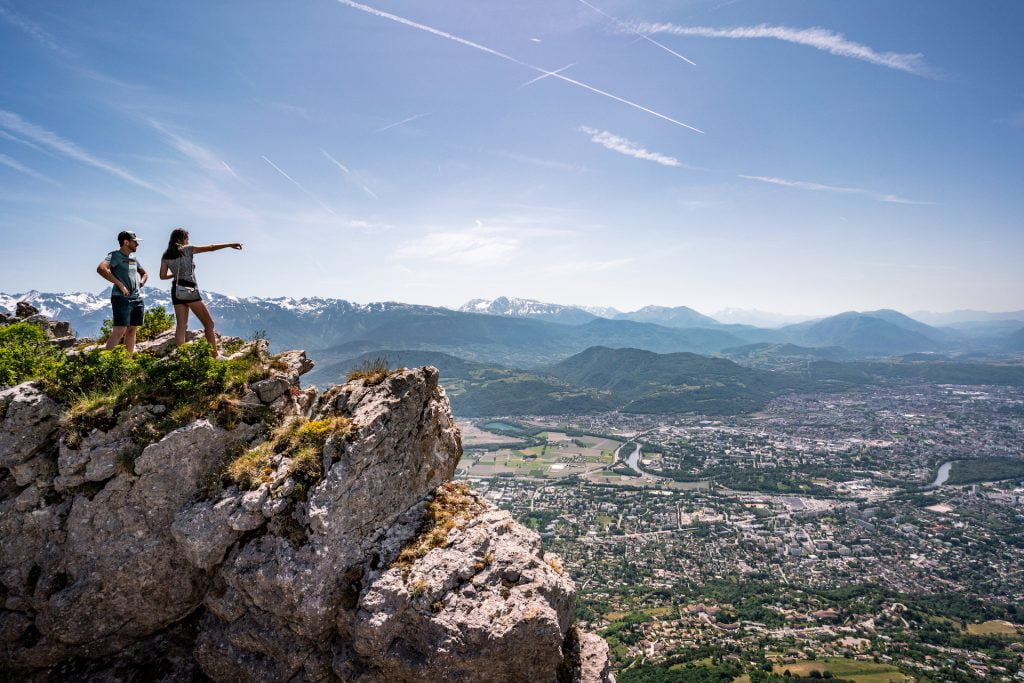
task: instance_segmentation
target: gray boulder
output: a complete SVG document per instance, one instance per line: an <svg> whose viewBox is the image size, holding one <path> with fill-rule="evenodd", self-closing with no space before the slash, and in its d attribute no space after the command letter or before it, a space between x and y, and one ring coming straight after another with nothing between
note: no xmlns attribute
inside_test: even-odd
<svg viewBox="0 0 1024 683"><path fill-rule="evenodd" d="M0 391L0 468L10 469L16 465L20 465L55 445L60 416L60 407L45 394L37 383L30 382Z"/></svg>

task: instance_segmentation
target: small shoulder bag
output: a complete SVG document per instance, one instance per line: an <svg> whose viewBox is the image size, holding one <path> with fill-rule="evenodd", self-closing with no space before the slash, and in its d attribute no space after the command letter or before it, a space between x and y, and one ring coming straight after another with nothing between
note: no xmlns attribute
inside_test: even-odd
<svg viewBox="0 0 1024 683"><path fill-rule="evenodd" d="M174 296L177 300L186 302L197 301L201 299L201 295L196 282L179 278L176 273L174 283Z"/></svg>

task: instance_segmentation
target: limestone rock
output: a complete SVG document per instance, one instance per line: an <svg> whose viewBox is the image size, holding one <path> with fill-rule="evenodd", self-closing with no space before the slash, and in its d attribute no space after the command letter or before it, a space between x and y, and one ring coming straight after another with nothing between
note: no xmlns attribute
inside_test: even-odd
<svg viewBox="0 0 1024 683"><path fill-rule="evenodd" d="M176 343L174 330L172 329L161 333L149 340L143 342L139 342L136 346L136 351L148 351L158 356L162 356L174 351L177 346ZM185 342L191 342L203 338L203 332L200 330L186 330Z"/></svg>
<svg viewBox="0 0 1024 683"><path fill-rule="evenodd" d="M574 587L555 557L544 554L539 537L475 495L467 492L468 510L441 543L396 563L404 547L420 547L430 503L450 483L462 451L460 436L434 367L397 371L374 385L359 379L321 395L299 387L299 377L313 366L300 350L268 359L267 379L254 383L244 401L266 407L277 422L309 412L310 420L345 418L320 452L321 477L294 468L294 450L269 454L254 490L222 489L225 463L267 436L265 425L243 423L230 431L201 418L142 448L139 437L154 434L147 424L167 411L163 406L140 405L119 416L116 423L69 439L61 431L60 408L31 383L0 392L0 654L2 666L30 677L65 675L83 680L111 680L146 661L162 662L184 681L203 675L217 681L249 680L470 681L554 680L571 663L571 680L606 681L607 654L594 639L573 638ZM258 340L246 348L266 358L266 341ZM152 348L170 350L165 334Z"/></svg>
<svg viewBox="0 0 1024 683"><path fill-rule="evenodd" d="M201 602L208 574L184 558L171 532L176 514L220 466L220 454L253 436L255 428L249 426L230 432L201 420L173 432L143 450L131 471L119 473L91 495L81 492L32 513L36 519L21 518L21 524L0 525L0 575L10 592L23 595L32 613L38 637L33 645L0 652L1 658L27 668L49 665L67 656L97 656L112 653L185 617Z"/></svg>
<svg viewBox="0 0 1024 683"><path fill-rule="evenodd" d="M432 550L408 568L391 568L371 582L359 602L359 610L352 631L355 651L374 665L374 681L456 680L550 680L563 659L562 645L574 615L575 589L554 557L545 558L537 534L513 522L508 512L491 510L474 519L463 529L453 531L446 546Z"/></svg>
<svg viewBox="0 0 1024 683"><path fill-rule="evenodd" d="M49 448L54 444L59 424L60 410L58 405L44 393L38 384L29 382L4 390L0 392L0 468L9 468L24 463L37 454Z"/></svg>
<svg viewBox="0 0 1024 683"><path fill-rule="evenodd" d="M580 633L579 638L579 658L580 662L579 675L579 683L615 683L617 677L610 671L609 648L607 642L595 633Z"/></svg>
<svg viewBox="0 0 1024 683"><path fill-rule="evenodd" d="M237 507L237 500L226 498L217 502L211 501L203 501L178 513L170 529L174 539L190 563L201 569L210 569L221 562L227 550L238 538L241 534L230 526L230 519Z"/></svg>
<svg viewBox="0 0 1024 683"><path fill-rule="evenodd" d="M299 377L312 370L315 364L311 359L307 358L305 351L299 350L290 350L277 355L275 359L281 363L286 367L285 371L292 384L297 386Z"/></svg>

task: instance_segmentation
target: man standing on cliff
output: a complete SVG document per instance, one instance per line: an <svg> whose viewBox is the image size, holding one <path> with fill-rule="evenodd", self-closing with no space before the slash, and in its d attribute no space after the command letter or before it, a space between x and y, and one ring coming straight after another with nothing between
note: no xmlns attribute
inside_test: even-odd
<svg viewBox="0 0 1024 683"><path fill-rule="evenodd" d="M118 234L119 249L111 252L98 264L97 273L106 280L113 284L111 292L111 304L113 315L113 329L106 343L106 350L113 350L123 338L128 354L134 353L137 330L144 320L144 305L141 293L141 289L149 278L145 270L132 255L137 249L140 241L134 232L125 230Z"/></svg>

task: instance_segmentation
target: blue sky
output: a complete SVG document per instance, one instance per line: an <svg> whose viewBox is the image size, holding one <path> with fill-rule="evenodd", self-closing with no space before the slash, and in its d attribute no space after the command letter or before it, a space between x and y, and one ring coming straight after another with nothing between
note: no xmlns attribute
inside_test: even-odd
<svg viewBox="0 0 1024 683"><path fill-rule="evenodd" d="M344 1L330 0L193 2L0 0L0 292L101 290L94 268L121 228L135 228L145 240L138 256L154 273L171 227L185 226L196 243L243 240L247 249L204 255L197 268L202 287L239 296L311 296L448 305L498 294L631 310L647 304L688 305L708 313L730 306L809 315L886 307L909 310L1024 309L1024 40L1024 6L1020 2L691 0Z"/></svg>

